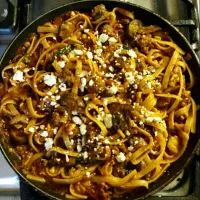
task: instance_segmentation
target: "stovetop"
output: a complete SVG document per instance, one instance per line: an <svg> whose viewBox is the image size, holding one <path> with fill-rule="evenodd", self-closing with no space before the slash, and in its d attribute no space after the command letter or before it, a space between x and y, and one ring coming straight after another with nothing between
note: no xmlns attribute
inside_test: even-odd
<svg viewBox="0 0 200 200"><path fill-rule="evenodd" d="M0 58L3 53L10 42L25 26L40 15L56 7L72 1L73 0L0 0ZM145 7L159 14L169 20L173 24L177 26L190 42L200 59L200 25L199 21L200 17L200 0L118 0L121 1L128 1ZM196 200L200 199L200 163L199 152L197 152L189 166L173 181L164 189L153 196L146 199L150 200L158 199L171 200ZM21 182L16 174L8 164L0 151L0 200L25 200L46 199L43 197L39 198L38 194L22 181ZM20 185L22 193L20 198Z"/></svg>

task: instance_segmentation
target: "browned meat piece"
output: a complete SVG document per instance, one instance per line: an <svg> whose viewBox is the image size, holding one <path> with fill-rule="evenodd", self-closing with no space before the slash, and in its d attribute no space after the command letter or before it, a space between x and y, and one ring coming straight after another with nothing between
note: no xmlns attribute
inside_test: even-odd
<svg viewBox="0 0 200 200"><path fill-rule="evenodd" d="M153 33L153 32L161 30L161 28L157 26L153 25L147 26L143 26L141 21L139 20L134 19L134 20L131 21L128 27L128 33L131 37L135 37L137 33L138 34L146 34Z"/></svg>
<svg viewBox="0 0 200 200"><path fill-rule="evenodd" d="M157 105L156 106L161 109L167 109L170 103L170 98L164 98L160 97L157 102Z"/></svg>
<svg viewBox="0 0 200 200"><path fill-rule="evenodd" d="M149 49L152 45L152 43L150 39L151 36L149 35L143 35L141 38L136 41L136 43L141 52L148 53Z"/></svg>
<svg viewBox="0 0 200 200"><path fill-rule="evenodd" d="M75 82L75 78L73 72L69 69L65 68L62 73L63 74L59 74L61 79L62 80L67 82L68 87L72 87L73 83Z"/></svg>
<svg viewBox="0 0 200 200"><path fill-rule="evenodd" d="M84 112L84 109L85 105L82 99L82 98L75 94L71 93L70 93L67 91L65 92L61 95L61 98L59 102L62 106L65 106L67 111L69 112L73 111Z"/></svg>
<svg viewBox="0 0 200 200"><path fill-rule="evenodd" d="M90 81L88 86L87 89L90 94L91 93L95 93L100 94L104 92L106 88L105 83L102 79L101 77L97 76L96 76L90 80L93 81L93 84L90 84Z"/></svg>
<svg viewBox="0 0 200 200"><path fill-rule="evenodd" d="M60 114L58 112L54 112L52 113L51 124L54 126L60 126L61 125L60 118Z"/></svg>
<svg viewBox="0 0 200 200"><path fill-rule="evenodd" d="M123 178L126 174L125 166L124 165L126 164L122 163L119 163L121 164L117 164L113 166L113 175L117 177Z"/></svg>
<svg viewBox="0 0 200 200"><path fill-rule="evenodd" d="M132 20L129 24L128 28L128 32L129 36L134 37L136 36L138 29L142 27L142 22L139 20L133 19L135 20Z"/></svg>
<svg viewBox="0 0 200 200"><path fill-rule="evenodd" d="M105 16L106 11L107 13L105 6L106 5L101 4L99 5L98 5L95 7L94 8L92 11L92 16L93 16L95 20L99 19L104 16Z"/></svg>
<svg viewBox="0 0 200 200"><path fill-rule="evenodd" d="M70 21L68 22L63 22L60 28L59 35L62 39L64 39L68 37L71 37L74 33L76 26L75 28L75 23L73 23Z"/></svg>
<svg viewBox="0 0 200 200"><path fill-rule="evenodd" d="M112 37L115 37L117 40L117 33L113 27L109 24L105 24L102 28L102 32L103 32L107 34Z"/></svg>
<svg viewBox="0 0 200 200"><path fill-rule="evenodd" d="M112 115L112 118L113 128L116 132L119 129L124 130L122 131L128 130L128 125L129 121L128 123L129 118L131 115L132 106L129 104L125 104L113 103L109 105L109 109Z"/></svg>

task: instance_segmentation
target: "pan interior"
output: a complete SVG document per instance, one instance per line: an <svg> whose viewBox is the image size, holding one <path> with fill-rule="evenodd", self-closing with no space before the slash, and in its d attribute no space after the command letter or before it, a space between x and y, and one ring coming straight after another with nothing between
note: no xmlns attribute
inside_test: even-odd
<svg viewBox="0 0 200 200"><path fill-rule="evenodd" d="M192 59L191 59L189 64L193 73L195 77L196 81L195 85L192 91L192 95L197 104L199 104L200 98L200 93L198 92L200 85L200 79L196 76L200 74L200 64L195 54L190 45L181 33L175 28L162 18L154 13L139 6L133 4L115 1L84 1L72 3L62 6L51 11L43 15L34 21L25 28L14 40L10 45L4 54L0 62L0 71L6 66L9 61L14 55L16 51L19 47L25 40L31 32L36 32L37 26L49 21L55 17L60 15L67 11L74 10L85 11L89 11L95 6L102 3L106 6L108 10L114 7L120 7L134 12L135 17L143 21L144 24L149 25L153 24L158 25L165 30L170 33L170 35L177 44L184 50L192 55ZM137 192L134 192L133 196L127 199L137 199L146 197L153 194L161 189L165 186L177 176L188 163L192 157L195 151L199 139L200 129L200 123L197 123L197 133L191 135L189 143L187 149L180 159L176 162L172 164L167 173L163 174L156 182L151 184L148 190L141 190ZM11 146L5 138L0 134L1 138L1 148L6 158L13 168L16 163L17 158L13 155ZM64 197L60 196L49 190L47 186L44 186L30 181L25 178L20 171L16 172L25 179L29 183L34 187L49 196L55 197L59 199L64 199ZM199 121L199 110L197 116L197 121Z"/></svg>

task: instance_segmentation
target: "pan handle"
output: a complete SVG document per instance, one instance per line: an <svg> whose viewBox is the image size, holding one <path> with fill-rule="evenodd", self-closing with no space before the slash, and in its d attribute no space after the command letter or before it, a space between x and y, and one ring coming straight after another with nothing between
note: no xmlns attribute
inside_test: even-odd
<svg viewBox="0 0 200 200"><path fill-rule="evenodd" d="M17 22L18 12L17 8L18 2L18 0L6 0L6 1L8 5L8 6L5 10L4 8L4 13L2 13L5 17L5 19L4 20L0 22L0 35L5 34L12 34L16 28L17 26Z"/></svg>

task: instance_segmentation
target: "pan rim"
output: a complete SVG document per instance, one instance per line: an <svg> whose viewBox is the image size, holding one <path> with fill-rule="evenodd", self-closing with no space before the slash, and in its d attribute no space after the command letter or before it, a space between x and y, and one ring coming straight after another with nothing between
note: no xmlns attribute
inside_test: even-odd
<svg viewBox="0 0 200 200"><path fill-rule="evenodd" d="M13 45L24 32L32 26L47 15L51 13L61 9L64 7L69 7L78 4L89 3L89 2L94 4L94 6L99 4L100 3L107 4L105 3L111 2L119 4L129 5L130 6L130 10L135 8L136 7L142 10L144 10L154 15L159 18L163 21L170 27L175 30L177 34L179 34L181 38L185 43L191 51L194 57L194 58L198 64L198 67L200 67L200 61L194 50L187 39L186 38L177 28L166 19L158 14L148 9L136 4L128 2L124 2L117 0L92 0L94 1L88 0L82 0L84 1L79 0L70 2L50 10L41 15L35 19L29 24L17 35L15 37L9 45L3 54L0 61L0 66L2 69L2 62L5 58L8 52ZM0 148L4 156L9 164L16 173L21 177L30 185L34 188L39 191L43 194L51 198L53 198L59 200L64 199L54 196L53 196L48 192L44 191L39 187L30 181L20 172L15 168L4 148L0 141ZM168 184L176 177L180 174L182 170L186 167L191 160L196 150L200 143L200 138L198 138L198 141L193 150L190 157L187 160L187 162L185 162L183 167L181 171L176 170L178 171L169 179L168 179L166 183L154 189L149 193L143 196L136 198L137 200L148 197L149 196L154 194L162 189ZM112 7L115 7L114 3Z"/></svg>

